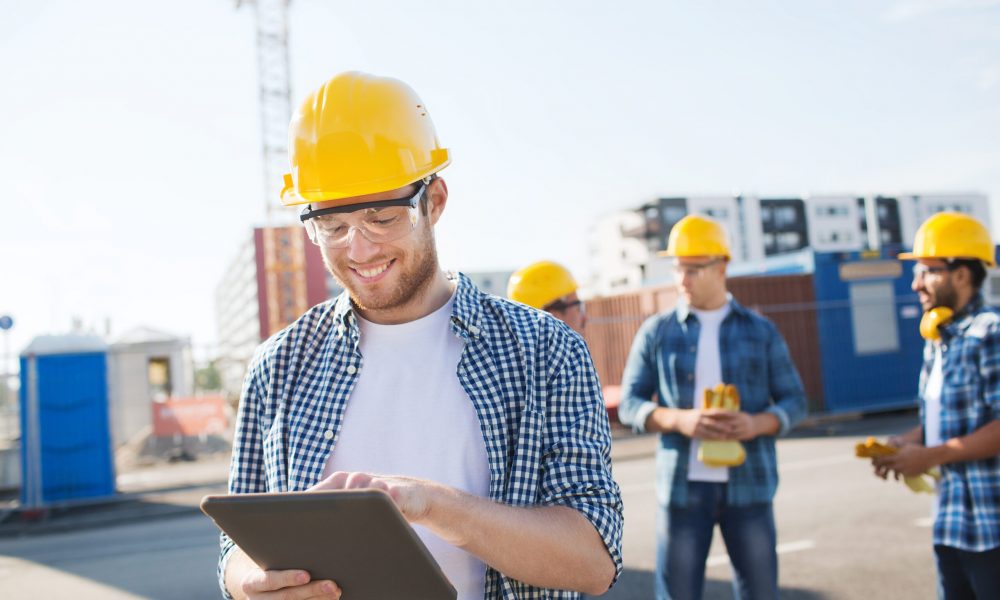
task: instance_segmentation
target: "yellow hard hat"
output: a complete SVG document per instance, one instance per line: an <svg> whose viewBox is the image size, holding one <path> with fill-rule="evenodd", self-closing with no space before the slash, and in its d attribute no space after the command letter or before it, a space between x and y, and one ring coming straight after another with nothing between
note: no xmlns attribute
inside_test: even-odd
<svg viewBox="0 0 1000 600"><path fill-rule="evenodd" d="M730 251L725 231L721 224L711 219L698 215L687 215L674 225L669 235L667 249L659 256L682 257L720 256L728 260L730 256Z"/></svg>
<svg viewBox="0 0 1000 600"><path fill-rule="evenodd" d="M954 212L941 212L933 215L920 226L916 233L912 252L900 253L897 257L902 260L932 259L969 259L980 260L990 267L995 265L994 247L987 229L980 221L966 214Z"/></svg>
<svg viewBox="0 0 1000 600"><path fill-rule="evenodd" d="M556 263L548 261L540 261L527 266L515 272L510 278L507 289L507 294L510 299L541 309L553 302L577 290L578 286L575 280L567 269Z"/></svg>
<svg viewBox="0 0 1000 600"><path fill-rule="evenodd" d="M408 85L399 80L357 72L347 72L335 76L307 97L293 117L289 129L289 158L291 173L285 175L281 199L286 206L336 200L397 189L436 173L450 164L449 150L440 147L433 123L423 102Z"/></svg>

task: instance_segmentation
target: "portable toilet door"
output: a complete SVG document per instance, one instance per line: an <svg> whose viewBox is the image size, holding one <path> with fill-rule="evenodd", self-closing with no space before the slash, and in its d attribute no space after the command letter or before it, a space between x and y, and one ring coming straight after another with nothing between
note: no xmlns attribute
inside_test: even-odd
<svg viewBox="0 0 1000 600"><path fill-rule="evenodd" d="M46 505L111 496L116 491L108 414L107 347L101 338L93 336L67 335L63 336L42 336L35 339L21 355L20 374L22 482L21 501L23 507L42 507Z"/></svg>

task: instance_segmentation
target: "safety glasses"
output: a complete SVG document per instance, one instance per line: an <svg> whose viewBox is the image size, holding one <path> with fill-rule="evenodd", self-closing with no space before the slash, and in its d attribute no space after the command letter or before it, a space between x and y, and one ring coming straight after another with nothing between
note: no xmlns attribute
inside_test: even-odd
<svg viewBox="0 0 1000 600"><path fill-rule="evenodd" d="M351 241L354 230L359 232L369 241L377 244L392 242L412 232L419 218L418 205L426 190L428 183L422 182L412 197L377 201L313 210L308 205L300 214L300 219L304 224L309 238L314 244L334 249L347 247Z"/></svg>
<svg viewBox="0 0 1000 600"><path fill-rule="evenodd" d="M582 300L577 299L572 301L567 302L560 300L551 303L545 306L543 310L550 311L558 311L560 312L565 311L575 306L579 306L581 312L584 312L584 305Z"/></svg>
<svg viewBox="0 0 1000 600"><path fill-rule="evenodd" d="M944 266L934 267L920 263L916 263L913 268L913 280L918 280L928 275L937 275L951 271L956 267L949 263Z"/></svg>
<svg viewBox="0 0 1000 600"><path fill-rule="evenodd" d="M676 276L685 276L696 277L706 269L720 262L723 259L716 258L704 263L696 264L687 264L675 263L671 266Z"/></svg>

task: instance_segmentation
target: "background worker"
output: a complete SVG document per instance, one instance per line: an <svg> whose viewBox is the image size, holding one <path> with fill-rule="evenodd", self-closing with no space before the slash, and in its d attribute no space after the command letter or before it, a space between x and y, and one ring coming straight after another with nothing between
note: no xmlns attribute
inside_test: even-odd
<svg viewBox="0 0 1000 600"><path fill-rule="evenodd" d="M564 322L579 334L583 335L586 322L584 305L577 295L578 286L572 275L565 267L550 261L540 261L524 267L513 273L508 282L507 294L510 299L547 312Z"/></svg>
<svg viewBox="0 0 1000 600"><path fill-rule="evenodd" d="M464 275L444 273L438 264L434 228L448 203L448 186L436 174L450 163L449 151L440 147L427 110L414 91L401 81L354 72L337 75L305 99L290 125L290 174L282 198L285 205L305 205L301 217L310 239L320 247L327 268L347 291L315 307L262 345L250 365L240 403L229 485L230 493L371 488L386 490L465 600L569 598L605 592L621 570L622 503L610 470L610 432L595 371L586 344L554 319L479 290ZM340 598L336 582L313 581L304 570L262 571L224 535L218 568L222 587L234 596L256 598ZM330 540L359 545L364 540Z"/></svg>
<svg viewBox="0 0 1000 600"><path fill-rule="evenodd" d="M891 472L895 477L919 475L938 465L940 470L932 540L937 564L940 599L1000 599L1000 313L985 305L980 291L988 267L995 265L993 244L986 228L974 218L960 213L937 213L920 226L916 234L912 252L898 255L902 260L915 260L912 286L925 312L920 331L927 339L919 385L921 424L903 435L890 438L889 443L900 449L895 455L873 459L875 474L884 478Z"/></svg>
<svg viewBox="0 0 1000 600"><path fill-rule="evenodd" d="M649 318L640 328L633 343L623 376L620 419L637 430L661 433L657 457L657 549L655 586L657 599L687 600L701 598L707 558L715 525L719 525L734 572L734 593L738 599L773 599L778 598L776 540L772 501L778 482L774 437L788 432L804 415L806 403L802 384L781 335L770 321L739 304L726 290L726 268L730 253L724 230L718 223L700 216L686 216L671 229L665 254L673 259L674 277L681 298L675 309ZM700 443L709 440L739 440L745 448L745 463L732 467L708 467L697 459ZM721 383L734 384L741 397L741 411L702 409L703 391Z"/></svg>

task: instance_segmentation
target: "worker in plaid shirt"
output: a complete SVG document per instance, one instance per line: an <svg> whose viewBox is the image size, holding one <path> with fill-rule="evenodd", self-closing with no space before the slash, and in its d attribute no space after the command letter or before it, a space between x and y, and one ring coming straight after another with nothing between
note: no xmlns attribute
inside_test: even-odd
<svg viewBox="0 0 1000 600"><path fill-rule="evenodd" d="M610 431L595 370L583 339L556 319L540 311L481 292L463 275L444 273L438 264L433 230L446 205L449 190L437 173L451 162L448 151L440 147L425 106L409 86L397 80L353 72L336 76L306 98L289 127L291 172L282 195L284 205L305 205L300 217L310 240L320 247L327 268L347 290L338 297L317 306L263 344L249 367L241 399L230 474L230 493L371 488L385 490L431 552L463 600L570 598L606 592L621 571L622 502L610 465ZM262 571L223 534L218 574L224 595L240 598L341 598L336 581L311 581L304 570Z"/></svg>
<svg viewBox="0 0 1000 600"><path fill-rule="evenodd" d="M957 213L937 213L920 226L916 234L913 252L898 255L903 260L915 260L912 286L925 312L920 333L927 339L919 385L921 425L900 436L890 438L889 443L900 449L894 455L873 459L876 474L885 479L891 472L895 477L919 475L939 466L940 470L932 540L938 568L938 596L944 599L1000 599L1000 313L984 305L980 289L986 275L986 267L995 266L994 248L987 229L973 217Z"/></svg>

